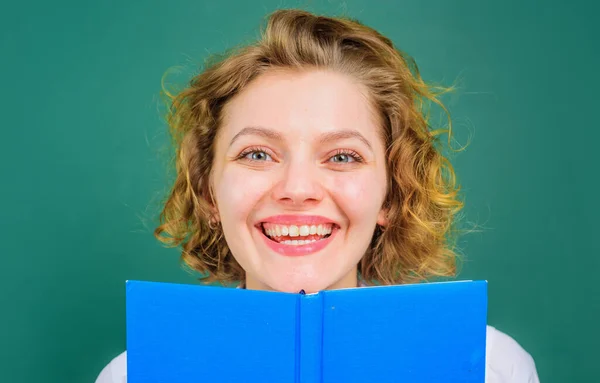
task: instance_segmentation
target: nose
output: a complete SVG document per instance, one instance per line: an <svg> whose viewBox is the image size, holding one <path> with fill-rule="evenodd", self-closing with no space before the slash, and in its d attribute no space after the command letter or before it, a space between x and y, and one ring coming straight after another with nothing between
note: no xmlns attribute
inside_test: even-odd
<svg viewBox="0 0 600 383"><path fill-rule="evenodd" d="M273 189L272 195L276 202L283 205L288 208L301 208L310 207L318 204L323 198L324 194L324 190L319 178L319 170L317 166L309 161L299 160L289 162L286 166L281 169L280 178Z"/></svg>

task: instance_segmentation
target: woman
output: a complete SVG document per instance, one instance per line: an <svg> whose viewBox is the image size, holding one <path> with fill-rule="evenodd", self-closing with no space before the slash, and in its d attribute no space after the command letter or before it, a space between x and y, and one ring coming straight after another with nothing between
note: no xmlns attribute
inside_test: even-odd
<svg viewBox="0 0 600 383"><path fill-rule="evenodd" d="M433 102L443 108L437 97L442 90L425 85L413 63L393 47L391 40L352 20L320 17L295 9L273 13L260 41L226 57L194 78L189 87L173 98L169 121L177 148L177 177L155 235L166 244L183 247L182 258L192 268L207 275L206 282L238 283L244 288L293 292L312 292L370 284L399 284L455 274L455 257L451 242L455 214L462 208L453 171L436 137L445 131L430 131L425 108ZM512 338L488 327L486 382L538 382L533 359ZM126 380L125 353L114 359L100 374L97 383L122 382Z"/></svg>

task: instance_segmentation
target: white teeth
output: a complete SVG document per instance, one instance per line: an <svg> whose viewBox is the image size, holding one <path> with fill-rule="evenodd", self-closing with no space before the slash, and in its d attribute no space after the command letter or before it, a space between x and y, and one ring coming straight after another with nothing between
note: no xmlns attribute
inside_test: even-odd
<svg viewBox="0 0 600 383"><path fill-rule="evenodd" d="M269 228L264 228L265 234L270 237L280 237L285 236L296 237L300 236L305 237L311 235L315 235L324 236L332 233L332 224L321 224L319 225L269 225Z"/></svg>
<svg viewBox="0 0 600 383"><path fill-rule="evenodd" d="M318 230L319 231L321 235L326 235L330 233L331 231L330 227L319 225Z"/></svg>
<svg viewBox="0 0 600 383"><path fill-rule="evenodd" d="M280 242L287 245L293 245L298 246L307 244L312 243L318 241L316 240L287 240Z"/></svg>
<svg viewBox="0 0 600 383"><path fill-rule="evenodd" d="M303 226L300 226L299 231L300 236L308 236L310 231L310 230L309 226L305 225L301 225Z"/></svg>

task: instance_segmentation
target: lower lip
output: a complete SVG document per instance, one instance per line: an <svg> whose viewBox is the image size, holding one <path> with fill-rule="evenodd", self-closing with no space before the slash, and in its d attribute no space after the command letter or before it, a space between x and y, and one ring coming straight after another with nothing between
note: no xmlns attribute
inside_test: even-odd
<svg viewBox="0 0 600 383"><path fill-rule="evenodd" d="M264 240L268 247L280 254L287 256L306 256L318 252L324 248L332 241L338 230L338 228L333 228L330 237L306 244L302 245L290 245L277 242L270 239L263 233L261 228L257 228L259 234Z"/></svg>

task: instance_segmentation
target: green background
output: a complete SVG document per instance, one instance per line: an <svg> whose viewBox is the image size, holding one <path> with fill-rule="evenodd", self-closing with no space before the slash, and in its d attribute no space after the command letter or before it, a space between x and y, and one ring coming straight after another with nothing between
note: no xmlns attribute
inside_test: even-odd
<svg viewBox="0 0 600 383"><path fill-rule="evenodd" d="M472 138L468 149L454 158L466 200L465 223L474 223L479 230L462 238L461 249L466 258L459 278L489 279L489 323L516 338L535 359L542 383L591 382L599 380L600 294L596 274L600 271L597 216L599 120L597 116L600 66L598 8L593 2L513 0L486 2L478 0L444 1L201 1L32 1L4 3L0 16L0 73L2 77L0 155L2 212L0 222L0 382L93 382L103 366L125 349L124 280L133 279L194 283L195 277L180 268L177 250L163 248L152 235L160 200L167 189L167 137L159 95L161 76L172 66L184 66L179 78L182 82L210 54L254 38L264 15L278 7L300 7L333 15L348 14L381 31L417 60L425 79L449 85L458 80L459 90L447 99L460 143Z"/></svg>

